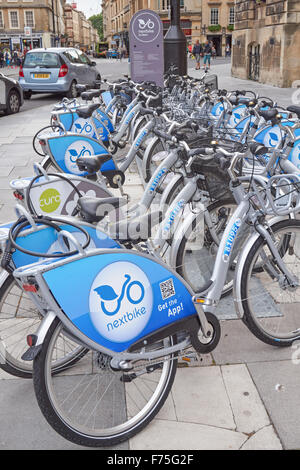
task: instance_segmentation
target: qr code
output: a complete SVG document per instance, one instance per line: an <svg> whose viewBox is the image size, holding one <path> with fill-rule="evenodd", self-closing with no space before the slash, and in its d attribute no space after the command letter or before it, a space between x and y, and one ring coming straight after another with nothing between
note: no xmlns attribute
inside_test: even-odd
<svg viewBox="0 0 300 470"><path fill-rule="evenodd" d="M173 280L174 279L170 279L160 283L160 288L163 301L164 300L168 299L170 297L174 296L176 292L175 291Z"/></svg>

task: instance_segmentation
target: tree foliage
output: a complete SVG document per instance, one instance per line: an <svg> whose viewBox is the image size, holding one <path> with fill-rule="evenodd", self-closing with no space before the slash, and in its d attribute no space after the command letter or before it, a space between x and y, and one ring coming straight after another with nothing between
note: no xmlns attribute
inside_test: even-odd
<svg viewBox="0 0 300 470"><path fill-rule="evenodd" d="M98 31L98 34L101 42L104 38L103 33L103 15L101 12L100 14L94 15L89 18L94 28Z"/></svg>

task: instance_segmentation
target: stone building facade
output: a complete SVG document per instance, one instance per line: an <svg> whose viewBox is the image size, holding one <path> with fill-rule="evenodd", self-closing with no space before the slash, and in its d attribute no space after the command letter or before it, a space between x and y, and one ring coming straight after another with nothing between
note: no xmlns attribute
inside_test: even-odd
<svg viewBox="0 0 300 470"><path fill-rule="evenodd" d="M65 41L64 45L71 47L77 47L82 49L86 51L91 50L95 50L97 42L99 42L99 38L98 33L93 27L91 22L87 19L83 13L77 9L75 4L66 4L64 8L64 17L66 30Z"/></svg>
<svg viewBox="0 0 300 470"><path fill-rule="evenodd" d="M234 0L179 0L181 7L181 27L187 39L187 44L194 44L197 39L204 43L206 39L212 40L216 47L218 55L224 55L226 44L231 45L231 40L234 18ZM128 31L130 20L135 12L142 9L150 9L156 11L160 16L164 26L164 33L166 33L170 24L169 17L169 6L170 0L103 0L102 4L104 27L104 35L111 48L128 41Z"/></svg>
<svg viewBox="0 0 300 470"><path fill-rule="evenodd" d="M248 78L281 87L290 87L294 81L300 79L300 0L236 0L236 7L235 30L233 34L232 63L232 75L240 78Z"/></svg>
<svg viewBox="0 0 300 470"><path fill-rule="evenodd" d="M0 48L12 51L18 49L56 46L60 45L65 32L64 15L64 10L65 0L41 0L35 1L31 0L15 1L10 1L0 0ZM26 27L31 27L31 34L27 36L24 29Z"/></svg>

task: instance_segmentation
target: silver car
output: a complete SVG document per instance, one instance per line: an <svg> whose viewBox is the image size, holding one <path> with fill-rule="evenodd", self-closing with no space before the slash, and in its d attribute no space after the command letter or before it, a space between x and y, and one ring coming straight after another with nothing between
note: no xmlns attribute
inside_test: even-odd
<svg viewBox="0 0 300 470"><path fill-rule="evenodd" d="M74 48L49 48L47 49L35 49L28 52L20 69L19 76L19 82L23 90L25 99L29 99L33 93L60 93L70 98L77 97L76 84L96 85L96 81L101 80L101 76L96 67L96 63L91 61L82 51Z"/></svg>

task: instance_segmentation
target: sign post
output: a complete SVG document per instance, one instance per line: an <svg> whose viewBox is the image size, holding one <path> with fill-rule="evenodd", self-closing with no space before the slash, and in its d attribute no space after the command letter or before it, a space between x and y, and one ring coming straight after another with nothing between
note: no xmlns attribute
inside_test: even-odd
<svg viewBox="0 0 300 470"><path fill-rule="evenodd" d="M164 63L163 36L163 25L159 15L151 10L139 10L132 18L130 24L130 60L131 76L132 80L137 82L148 81L154 81L158 86L163 87Z"/></svg>
<svg viewBox="0 0 300 470"><path fill-rule="evenodd" d="M24 33L25 37L30 37L31 41L31 49L33 49L32 31L31 27L24 27Z"/></svg>

